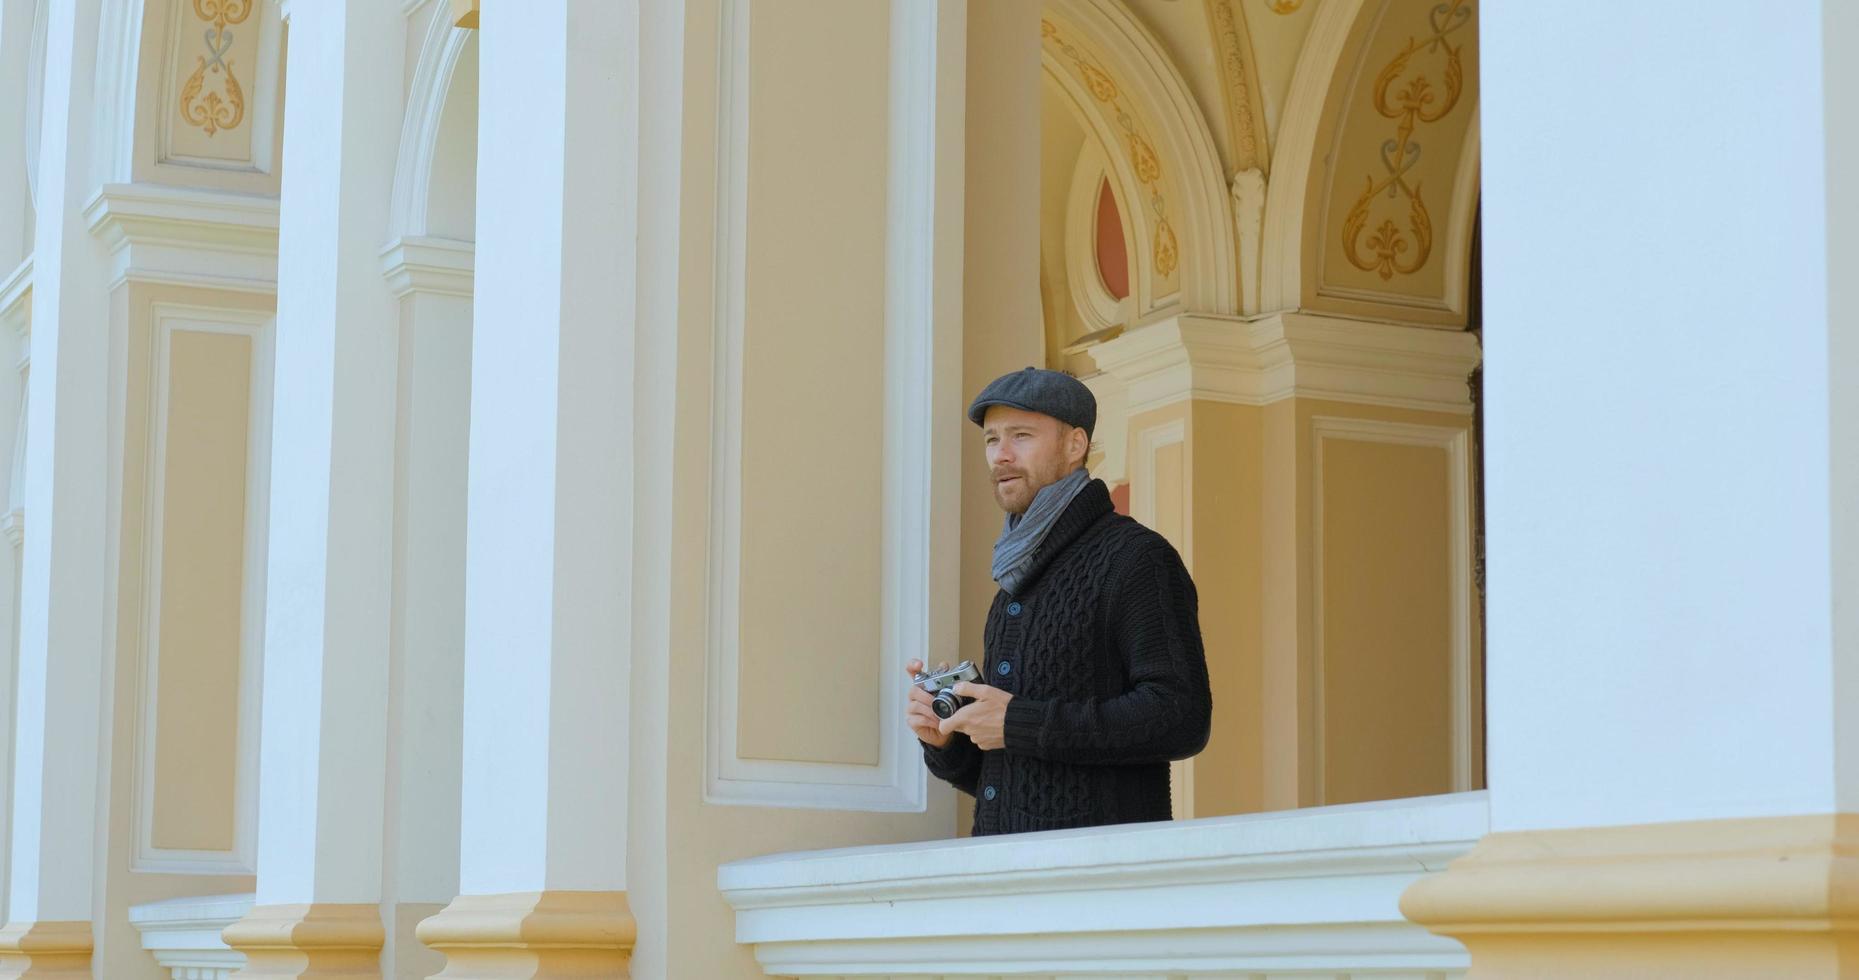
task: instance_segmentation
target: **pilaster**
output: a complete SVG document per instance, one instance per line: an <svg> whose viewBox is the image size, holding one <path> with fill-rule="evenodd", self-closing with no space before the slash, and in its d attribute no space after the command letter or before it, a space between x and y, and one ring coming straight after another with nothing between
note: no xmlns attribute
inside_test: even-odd
<svg viewBox="0 0 1859 980"><path fill-rule="evenodd" d="M1850 977L1856 951L1853 817L1859 797L1850 739L1857 647L1840 631L1854 549L1837 531L1853 495L1840 493L1841 396L1859 382L1851 356L1841 358L1842 217L1828 207L1842 184L1826 155L1853 134L1840 54L1859 39L1850 11L1800 7L1766 18L1759 48L1730 11L1698 9L1684 19L1635 10L1546 101L1539 83L1559 47L1590 36L1575 11L1482 6L1484 295L1490 323L1484 379L1490 631L1488 696L1492 834L1442 874L1413 885L1403 901L1408 917L1467 944L1474 977ZM1748 120L1738 138L1772 150L1747 159L1740 178L1758 193L1736 207L1696 209L1714 180L1687 166L1684 146L1731 116ZM1676 73L1730 57L1764 89L1706 98ZM1608 164L1562 180L1548 157L1573 138L1607 149ZM1656 257L1641 247L1646 227L1660 228ZM1747 343L1750 323L1764 323L1760 344ZM1591 301L1569 309L1570 284Z"/></svg>
<svg viewBox="0 0 1859 980"><path fill-rule="evenodd" d="M398 342L394 301L381 274L379 253L400 127L404 25L397 5L347 0L291 8L288 91L315 95L293 100L286 118L284 181L279 209L276 366L262 719L257 904L249 916L225 930L226 942L249 957L241 977L371 974L380 972L389 722Z"/></svg>
<svg viewBox="0 0 1859 980"><path fill-rule="evenodd" d="M1477 771L1471 582L1470 412L1467 378L1479 360L1477 340L1468 334L1291 312L1251 318L1180 315L1133 329L1090 350L1103 373L1095 383L1103 403L1128 405L1100 440L1122 441L1133 516L1170 538L1187 563L1201 596L1201 624L1218 713L1208 748L1174 772L1178 818L1473 789ZM1438 616L1377 638L1352 634L1346 628L1388 611L1368 608L1375 591L1351 588L1362 574L1405 582L1403 596ZM1363 657L1416 691L1388 690L1380 701L1342 682L1364 674ZM1380 758L1372 746L1411 745L1413 757ZM1411 783L1378 781L1378 773L1419 773ZM1387 529L1425 527L1409 535Z"/></svg>
<svg viewBox="0 0 1859 980"><path fill-rule="evenodd" d="M111 353L108 297L101 258L86 232L82 211L90 189L100 4L91 0L49 6L31 276L28 403L23 456L14 469L25 481L18 509L32 515L32 531L21 536L17 677L7 926L0 937L7 964L3 976L44 977L89 976L98 853L102 852L98 771L108 763L102 736L112 680L109 603L112 477L110 458Z"/></svg>
<svg viewBox="0 0 1859 980"><path fill-rule="evenodd" d="M574 3L539 7L486 5L480 42L479 186L498 192L479 196L471 346L470 422L466 511L463 751L459 897L419 929L421 940L447 954L446 978L549 977L623 971L633 929L626 905L632 581L634 389L639 158L639 11L629 5Z"/></svg>

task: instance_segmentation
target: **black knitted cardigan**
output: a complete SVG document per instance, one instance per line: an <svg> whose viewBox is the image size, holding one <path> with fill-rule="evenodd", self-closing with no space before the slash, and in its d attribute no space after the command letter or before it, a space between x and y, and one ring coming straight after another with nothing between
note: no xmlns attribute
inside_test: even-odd
<svg viewBox="0 0 1859 980"><path fill-rule="evenodd" d="M1019 594L997 593L987 617L984 638L984 682L1009 692L1004 749L983 751L959 732L942 750L923 744L929 771L976 797L974 834L985 835L1170 819L1169 761L1193 756L1205 746L1210 731L1211 695L1198 623L1196 591L1182 562L1166 538L1115 512L1104 482L1094 479L1074 498L1039 548Z"/></svg>

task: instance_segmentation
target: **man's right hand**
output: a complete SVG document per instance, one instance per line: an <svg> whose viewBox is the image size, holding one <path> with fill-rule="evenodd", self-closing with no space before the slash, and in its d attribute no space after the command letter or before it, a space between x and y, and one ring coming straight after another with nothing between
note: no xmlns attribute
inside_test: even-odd
<svg viewBox="0 0 1859 980"><path fill-rule="evenodd" d="M912 730L922 742L939 749L946 747L955 738L954 734L943 734L940 729L941 719L936 716L931 707L931 695L914 683L915 676L924 669L922 661L913 659L905 664L906 675L914 682L908 686L906 720ZM945 664L940 669L948 669Z"/></svg>

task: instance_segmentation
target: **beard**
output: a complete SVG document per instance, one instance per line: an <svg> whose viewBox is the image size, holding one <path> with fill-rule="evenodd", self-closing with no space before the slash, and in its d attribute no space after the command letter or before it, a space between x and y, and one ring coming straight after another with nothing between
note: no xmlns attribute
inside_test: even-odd
<svg viewBox="0 0 1859 980"><path fill-rule="evenodd" d="M1056 465L1043 469L1031 469L1017 466L1009 467L995 467L991 472L993 494L998 506L1006 513L1016 515L1025 513L1040 490L1058 480L1063 474L1059 473Z"/></svg>

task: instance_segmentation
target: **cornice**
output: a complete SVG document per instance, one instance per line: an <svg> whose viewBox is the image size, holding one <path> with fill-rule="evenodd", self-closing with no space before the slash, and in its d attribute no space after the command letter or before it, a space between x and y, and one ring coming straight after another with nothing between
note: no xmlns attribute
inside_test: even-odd
<svg viewBox="0 0 1859 980"><path fill-rule="evenodd" d="M1477 338L1466 333L1291 312L1248 318L1180 314L1133 330L1089 350L1100 369L1127 386L1131 413L1140 413L1188 399L1263 406L1293 396L1469 415L1472 407L1466 381L1481 359Z"/></svg>
<svg viewBox="0 0 1859 980"><path fill-rule="evenodd" d="M279 218L277 199L149 184L112 184L103 186L83 211L89 230L111 251L113 284L128 281L160 282L267 293L275 293Z"/></svg>
<svg viewBox="0 0 1859 980"><path fill-rule="evenodd" d="M396 298L417 292L465 297L473 296L475 247L473 242L438 237L409 236L396 240L381 252L382 272Z"/></svg>

